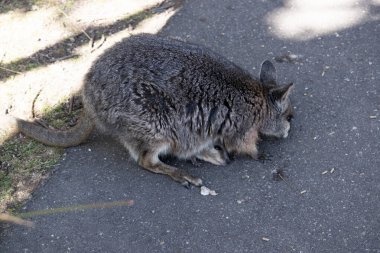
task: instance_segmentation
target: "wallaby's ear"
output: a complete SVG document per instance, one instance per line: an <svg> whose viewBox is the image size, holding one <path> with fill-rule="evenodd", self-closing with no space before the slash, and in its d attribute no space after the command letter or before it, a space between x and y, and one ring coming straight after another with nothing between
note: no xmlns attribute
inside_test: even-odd
<svg viewBox="0 0 380 253"><path fill-rule="evenodd" d="M281 102L285 101L288 97L290 93L293 88L293 83L289 83L291 84L288 84L277 87L272 88L269 93L270 93L270 95L274 100L274 101L278 102L282 103Z"/></svg>
<svg viewBox="0 0 380 253"><path fill-rule="evenodd" d="M262 64L261 66L260 75L260 80L264 85L267 84L276 84L277 74L276 75L276 70L273 64L269 60L265 60Z"/></svg>

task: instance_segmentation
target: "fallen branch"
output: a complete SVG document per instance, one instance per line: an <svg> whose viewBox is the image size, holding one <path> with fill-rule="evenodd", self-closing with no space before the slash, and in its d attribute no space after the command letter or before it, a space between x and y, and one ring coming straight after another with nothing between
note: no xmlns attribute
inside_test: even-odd
<svg viewBox="0 0 380 253"><path fill-rule="evenodd" d="M28 227L32 227L34 226L33 222L24 220L23 219L12 215L6 214L0 214L0 221L4 222L13 223L19 225L25 226Z"/></svg>
<svg viewBox="0 0 380 253"><path fill-rule="evenodd" d="M126 201L121 201L107 202L90 204L84 205L80 205L64 207L59 208L49 209L34 211L23 213L18 214L19 217L26 218L37 216L45 215L49 215L53 214L71 212L78 211L82 211L88 209L100 209L117 207L122 206L127 206L129 207L134 205L134 201L132 200L124 200Z"/></svg>

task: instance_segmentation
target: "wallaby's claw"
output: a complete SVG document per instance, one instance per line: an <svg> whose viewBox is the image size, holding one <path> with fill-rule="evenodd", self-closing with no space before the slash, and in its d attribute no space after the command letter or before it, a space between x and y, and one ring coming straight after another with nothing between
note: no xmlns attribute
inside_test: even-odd
<svg viewBox="0 0 380 253"><path fill-rule="evenodd" d="M191 189L191 184L190 186L189 182L185 181L181 183L185 188L190 189Z"/></svg>
<svg viewBox="0 0 380 253"><path fill-rule="evenodd" d="M183 176L184 181L185 182L181 184L183 184L186 183L190 185L193 185L198 187L202 186L203 183L201 179L199 178L193 177L189 175L185 175L187 176Z"/></svg>
<svg viewBox="0 0 380 253"><path fill-rule="evenodd" d="M198 186L202 186L203 185L203 181L200 179L199 178L199 182Z"/></svg>
<svg viewBox="0 0 380 253"><path fill-rule="evenodd" d="M191 183L194 185L199 187L203 185L203 183L201 179L199 178L193 178Z"/></svg>
<svg viewBox="0 0 380 253"><path fill-rule="evenodd" d="M202 180L199 178L193 177L189 175L185 175L181 178L180 182L185 188L190 189L191 189L192 184L193 185L197 187L203 186L202 185Z"/></svg>

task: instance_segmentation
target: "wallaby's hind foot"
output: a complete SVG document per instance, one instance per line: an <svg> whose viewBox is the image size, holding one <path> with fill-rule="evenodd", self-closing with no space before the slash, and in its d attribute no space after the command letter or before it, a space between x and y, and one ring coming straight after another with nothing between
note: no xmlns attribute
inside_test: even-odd
<svg viewBox="0 0 380 253"><path fill-rule="evenodd" d="M177 168L166 164L159 160L158 155L153 152L146 152L145 154L141 155L138 160L138 164L142 167L152 172L160 174L164 174L170 176L174 180L180 183L185 187L189 188L191 184L195 186L202 186L202 179L198 178L192 176L186 172Z"/></svg>

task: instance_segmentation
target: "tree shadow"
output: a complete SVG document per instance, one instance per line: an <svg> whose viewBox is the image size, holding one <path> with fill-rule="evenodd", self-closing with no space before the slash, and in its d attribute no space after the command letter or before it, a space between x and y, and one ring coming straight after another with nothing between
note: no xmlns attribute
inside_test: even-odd
<svg viewBox="0 0 380 253"><path fill-rule="evenodd" d="M6 13L10 11L17 11L22 13L26 13L35 9L35 7L39 8L40 7L45 6L58 5L57 4L63 7L70 7L75 2L79 2L84 0L0 0L0 14Z"/></svg>
<svg viewBox="0 0 380 253"><path fill-rule="evenodd" d="M94 46L94 42L99 40L104 36L109 36L129 28L133 29L142 21L152 16L163 12L169 9L177 10L180 6L180 1L176 0L166 0L166 1L127 17L109 25L88 27L84 32L80 32L60 41L53 45L40 50L28 57L22 58L16 61L0 65L0 81L4 80L8 78L31 70L37 68L72 58L77 58L80 56L75 53L75 49L86 44L90 44L90 46ZM27 2L34 2L32 1L24 1Z"/></svg>

